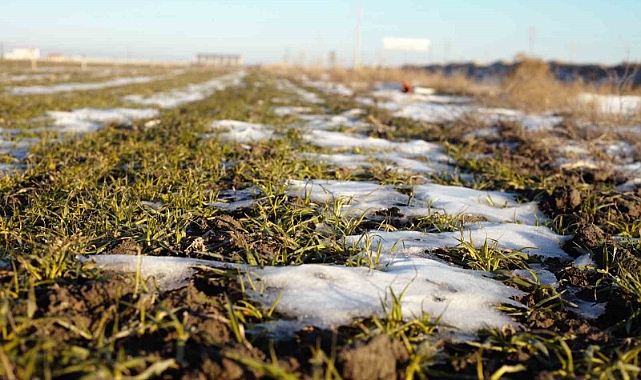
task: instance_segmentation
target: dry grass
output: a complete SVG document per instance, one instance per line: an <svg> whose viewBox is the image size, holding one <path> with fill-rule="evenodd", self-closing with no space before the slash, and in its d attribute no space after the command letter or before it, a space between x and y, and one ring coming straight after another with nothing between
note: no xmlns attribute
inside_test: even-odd
<svg viewBox="0 0 641 380"><path fill-rule="evenodd" d="M612 76L608 83L597 85L577 81L569 83L556 80L548 64L540 59L521 57L514 67L511 73L498 84L479 83L462 75L448 76L417 70L406 70L395 68L364 68L357 70L342 68L314 68L294 66L272 66L272 70L287 76L294 76L303 74L316 79L328 76L331 81L344 83L358 93L367 89L369 85L375 82L397 82L408 81L413 84L433 88L438 92L473 96L477 103L490 107L513 108L530 113L551 113L564 115L567 121L574 124L578 121L601 125L633 125L641 122L641 108L632 113L602 113L598 101L579 101L579 96L584 93L621 96L632 95L641 95L641 89L632 87L627 77L619 78ZM628 77L634 76L635 72L629 72Z"/></svg>

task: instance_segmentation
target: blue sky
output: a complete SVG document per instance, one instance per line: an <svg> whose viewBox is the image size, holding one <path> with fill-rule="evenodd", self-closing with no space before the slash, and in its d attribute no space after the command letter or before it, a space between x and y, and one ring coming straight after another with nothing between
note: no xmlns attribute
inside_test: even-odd
<svg viewBox="0 0 641 380"><path fill-rule="evenodd" d="M6 49L28 45L38 47L45 53L58 52L94 56L189 60L196 52L241 53L248 63L278 62L286 55L292 60L320 61L332 49L344 64L352 63L357 10L357 1L223 0L168 1L116 0L106 1L0 0L0 41ZM483 61L512 58L518 51L528 51L528 29L535 27L534 53L547 59L575 60L581 62L618 63L629 54L629 59L641 61L641 0L506 1L502 0L473 1L455 0L441 1L379 0L359 0L362 11L363 60L368 64L382 59L389 64L396 64L406 61L417 63L442 62L446 55L452 60L476 60ZM381 41L384 36L428 38L433 42L430 53L382 52Z"/></svg>

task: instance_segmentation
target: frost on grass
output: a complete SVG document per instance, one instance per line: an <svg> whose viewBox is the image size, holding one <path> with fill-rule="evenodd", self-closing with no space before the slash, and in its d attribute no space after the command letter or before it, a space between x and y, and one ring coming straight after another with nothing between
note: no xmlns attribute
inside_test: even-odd
<svg viewBox="0 0 641 380"><path fill-rule="evenodd" d="M140 95L127 95L122 100L144 105L151 105L163 108L174 108L184 104L190 103L202 100L212 95L214 92L223 90L229 87L236 87L242 85L243 79L247 74L243 70L213 79L209 81L198 84L191 84L181 89L177 89L167 92L158 93L147 97Z"/></svg>
<svg viewBox="0 0 641 380"><path fill-rule="evenodd" d="M49 94L64 92L81 91L95 90L113 87L125 86L126 85L146 83L165 78L164 76L155 77L143 76L138 77L119 78L103 82L91 83L69 83L46 86L15 87L8 89L8 93L15 95Z"/></svg>
<svg viewBox="0 0 641 380"><path fill-rule="evenodd" d="M343 199L341 211L349 215L359 214L394 208L406 216L428 215L434 213L443 213L451 216L468 215L480 216L487 220L496 222L511 221L533 224L538 220L543 219L543 215L535 203L520 204L516 202L514 196L503 192L474 190L462 187L437 185L431 184L405 188L412 191L413 197L400 192L396 187L388 185L381 185L371 182L327 180L293 181L289 182L288 190L290 195L302 198L308 198L313 202L321 204L331 204L336 200Z"/></svg>
<svg viewBox="0 0 641 380"><path fill-rule="evenodd" d="M46 116L53 121L53 125L54 129L60 132L65 132L86 133L100 129L107 123L112 122L116 122L122 124L128 124L136 120L153 118L159 116L159 111L154 109L113 108L109 109L87 108L80 108L68 112L62 111L47 111Z"/></svg>
<svg viewBox="0 0 641 380"><path fill-rule="evenodd" d="M268 127L262 124L252 123L233 120L217 120L211 123L210 128L214 130L226 131L217 134L223 141L233 141L241 143L257 142L258 141L270 139L274 136L274 132ZM204 134L202 138L210 138L217 135L215 134Z"/></svg>
<svg viewBox="0 0 641 380"><path fill-rule="evenodd" d="M156 257L121 255L96 255L88 258L104 269L138 273L143 280L153 276L163 290L173 289L185 285L194 272L194 267L234 268L241 270L251 277L255 288L247 291L249 297L267 307L276 306L275 311L283 316L294 319L299 327L311 325L323 328L330 328L348 324L357 318L385 317L393 305L393 294L400 299L404 319L409 320L427 314L434 319L440 318L439 324L466 332L473 332L486 327L498 328L513 323L509 317L494 308L498 304L521 306L510 298L524 294L518 290L486 277L484 272L459 269L434 260L421 258L385 258L382 265L374 269L362 267L351 267L311 264L297 266L256 268L213 261L173 257Z"/></svg>
<svg viewBox="0 0 641 380"><path fill-rule="evenodd" d="M466 225L462 231L434 233L427 233L416 231L396 231L392 232L376 231L371 231L366 234L348 236L346 241L375 253L380 251L385 254L397 254L413 256L420 256L437 248L451 248L459 246L463 242L471 243L476 248L482 247L487 241L490 245L496 244L499 249L519 250L530 255L550 258L569 259L568 255L561 249L562 244L571 237L568 236L557 235L548 228L541 226L534 226L506 223L498 223L483 222L479 223Z"/></svg>

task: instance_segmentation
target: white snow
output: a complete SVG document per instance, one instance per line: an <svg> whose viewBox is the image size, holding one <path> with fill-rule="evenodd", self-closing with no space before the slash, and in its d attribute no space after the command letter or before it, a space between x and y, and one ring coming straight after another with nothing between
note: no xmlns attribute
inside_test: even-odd
<svg viewBox="0 0 641 380"><path fill-rule="evenodd" d="M361 135L348 133L318 130L314 130L303 135L303 139L313 145L326 148L347 149L389 150L398 154L402 154L406 157L422 157L437 162L452 162L451 158L445 154L439 145L421 140L414 140L407 142L393 142L388 140Z"/></svg>
<svg viewBox="0 0 641 380"><path fill-rule="evenodd" d="M599 112L607 114L615 114L630 115L641 111L641 96L631 96L609 95L602 95L587 93L582 93L578 98L579 102L586 104L594 104Z"/></svg>
<svg viewBox="0 0 641 380"><path fill-rule="evenodd" d="M217 135L224 141L234 141L242 143L256 142L258 141L270 139L274 136L274 132L268 127L262 124L244 122L235 120L217 120L211 123L210 128L216 130L227 130L226 131ZM211 134L205 134L202 138L209 138L215 135Z"/></svg>
<svg viewBox="0 0 641 380"><path fill-rule="evenodd" d="M243 79L247 73L241 70L227 75L212 79L212 80L198 84L191 84L181 89L175 89L171 91L159 93L146 97L142 95L130 95L123 97L123 101L127 101L144 105L152 105L164 108L174 108L184 104L199 101L211 96L214 92L223 90L229 87L238 87L243 83Z"/></svg>
<svg viewBox="0 0 641 380"><path fill-rule="evenodd" d="M520 111L511 109L478 107L473 109L470 113L470 116L488 124L495 124L503 121L520 123L526 130L535 131L548 130L558 125L563 122L562 116L526 114Z"/></svg>
<svg viewBox="0 0 641 380"><path fill-rule="evenodd" d="M8 93L15 95L49 94L64 92L96 90L106 88L123 86L133 84L147 83L167 77L157 77L141 76L139 77L135 77L119 78L103 82L85 83L66 83L47 86L38 86L14 87L7 90Z"/></svg>
<svg viewBox="0 0 641 380"><path fill-rule="evenodd" d="M462 187L428 184L413 187L413 192L416 200L425 202L435 209L440 210L450 215L469 214L482 216L491 221L502 221L519 222L533 225L540 221L548 219L539 210L536 202L522 203L516 202L514 195L496 191L481 191Z"/></svg>
<svg viewBox="0 0 641 380"><path fill-rule="evenodd" d="M587 253L575 259L572 263L572 265L578 268L592 267L596 267L596 265L591 256L589 253Z"/></svg>
<svg viewBox="0 0 641 380"><path fill-rule="evenodd" d="M641 177L635 177L637 178L633 178L618 186L617 185L617 190L623 192L631 191L635 191L636 189L641 187Z"/></svg>
<svg viewBox="0 0 641 380"><path fill-rule="evenodd" d="M342 83L332 82L320 80L317 81L305 80L304 79L303 84L307 86L312 87L324 93L330 94L334 94L344 96L353 96L353 91Z"/></svg>
<svg viewBox="0 0 641 380"><path fill-rule="evenodd" d="M38 73L40 74L30 74L10 75L4 76L0 75L0 82L11 82L32 81L50 79L54 79L60 77L54 74Z"/></svg>
<svg viewBox="0 0 641 380"><path fill-rule="evenodd" d="M319 97L318 94L308 91L297 86L288 80L277 80L276 85L277 89L281 91L287 91L295 93L302 101L309 103L316 104L321 104L325 101Z"/></svg>
<svg viewBox="0 0 641 380"><path fill-rule="evenodd" d="M462 214L480 216L491 221L515 221L532 224L545 219L535 203L517 204L513 195L500 192L479 191L462 187L437 185L433 184L416 186L406 188L412 191L413 197L403 194L394 187L389 185L381 185L372 182L321 180L299 181L293 180L288 183L288 191L290 195L302 198L308 198L313 202L321 204L331 204L335 200L341 199L350 201L342 206L342 211L349 215L388 209L394 207L399 209L405 216L428 215L434 213L444 213L454 216Z"/></svg>
<svg viewBox="0 0 641 380"><path fill-rule="evenodd" d="M154 109L113 108L106 109L92 108L83 108L70 111L47 111L46 116L53 121L53 125L58 132L67 132L86 133L100 129L107 123L112 122L117 122L123 124L130 124L133 120L147 119L159 116L159 111Z"/></svg>
<svg viewBox="0 0 641 380"><path fill-rule="evenodd" d="M296 116L301 114L308 113L312 112L312 108L308 107L292 107L280 106L282 107L278 107L274 108L273 113L277 116L284 117L282 116L292 115Z"/></svg>
<svg viewBox="0 0 641 380"><path fill-rule="evenodd" d="M240 208L251 207L256 201L256 197L260 195L261 191L256 187L249 187L249 188L238 190L224 190L219 192L217 196L216 202L209 204L209 206L227 211L231 211Z"/></svg>
<svg viewBox="0 0 641 380"><path fill-rule="evenodd" d="M386 170L404 172L411 172L423 174L429 174L452 171L453 168L449 165L440 163L426 162L415 159L407 158L394 153L377 153L370 156L348 153L322 154L318 153L305 152L297 155L301 157L310 160L314 160L328 165L355 170L356 169L372 168L379 165L383 166Z"/></svg>
<svg viewBox="0 0 641 380"><path fill-rule="evenodd" d="M370 128L370 124L361 120L357 117L361 114L359 109L353 109L344 112L338 115L299 115L299 118L306 121L306 122L296 127L308 130L326 130L335 129L339 127L342 127L355 130L366 130Z"/></svg>
<svg viewBox="0 0 641 380"><path fill-rule="evenodd" d="M33 145L40 141L37 139L30 138L26 138L15 141L10 141L0 140L0 155L8 155L13 157L19 160L26 158L31 147Z"/></svg>
<svg viewBox="0 0 641 380"><path fill-rule="evenodd" d="M559 287L559 283L555 275L551 272L547 270L539 268L533 268L529 269L521 269L513 270L511 274L528 279L535 283L542 285L546 285L555 288Z"/></svg>
<svg viewBox="0 0 641 380"><path fill-rule="evenodd" d="M453 232L427 233L416 231L396 231L392 232L372 231L363 235L353 235L347 237L347 243L357 245L364 248L369 244L369 251L375 253L380 249L383 254L399 254L413 256L424 256L426 252L439 248L450 248L459 246L461 241L472 242L475 247L479 248L487 241L491 244L497 243L498 248L502 249L519 250L530 255L551 258L568 259L568 255L561 249L561 244L571 237L554 234L548 227L503 223L481 222L465 226L463 233L459 231Z"/></svg>
<svg viewBox="0 0 641 380"><path fill-rule="evenodd" d="M397 111L393 113L393 116L406 118L434 123L457 121L461 118L472 109L468 106L443 104L423 103L418 103L416 104L410 104L400 107Z"/></svg>
<svg viewBox="0 0 641 380"><path fill-rule="evenodd" d="M378 90L373 92L373 96L386 99L386 101L377 103L378 107L393 111L393 116L406 118L434 123L451 122L460 120L467 116L491 125L503 121L520 122L525 129L536 131L541 130L547 130L561 123L564 119L559 116L526 114L518 110L497 108L488 108L480 107L470 104L473 98L443 95L419 94L406 94L399 91L397 84L395 88ZM364 99L362 104L370 105L374 104L370 100Z"/></svg>
<svg viewBox="0 0 641 380"><path fill-rule="evenodd" d="M302 326L307 325L328 328L349 324L353 319L375 316L385 317L384 305L389 310L392 306L392 292L401 299L403 318L412 319L426 313L435 319L440 317L440 324L466 332L473 332L486 327L500 328L507 324L515 325L511 319L493 307L501 303L521 306L510 298L524 294L520 291L485 277L484 272L459 269L434 260L422 258L385 257L381 266L375 269L314 264L296 266L255 268L204 260L173 257L159 257L116 255L96 255L88 257L101 268L128 272L139 272L143 278L154 276L162 289L173 289L184 285L193 274L193 267L239 268L252 277L257 289L248 289L247 294L253 299L268 307L276 304L276 312L296 320Z"/></svg>

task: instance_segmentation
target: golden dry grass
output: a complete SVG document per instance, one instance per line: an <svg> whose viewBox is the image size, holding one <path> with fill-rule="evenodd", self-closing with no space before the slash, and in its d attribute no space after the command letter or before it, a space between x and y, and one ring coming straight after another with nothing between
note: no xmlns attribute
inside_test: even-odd
<svg viewBox="0 0 641 380"><path fill-rule="evenodd" d="M373 82L397 82L408 81L415 85L434 88L437 92L473 96L478 103L486 106L518 109L530 113L546 113L561 114L569 121L580 121L595 124L622 125L633 125L641 122L641 108L634 113L621 114L601 112L598 101L579 100L580 95L586 93L621 96L641 94L641 89L632 87L626 79L612 77L608 83L597 85L578 81L569 83L556 80L548 64L540 59L521 57L514 66L510 74L498 84L479 83L462 75L448 76L417 70L405 70L398 68L362 68L358 70L342 68L317 68L275 65L270 68L282 74L297 76L303 74L313 78L319 78L325 74L332 81L344 83L358 93L367 89Z"/></svg>

